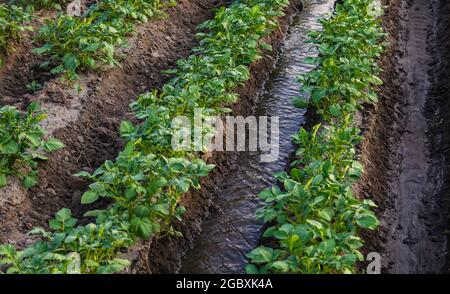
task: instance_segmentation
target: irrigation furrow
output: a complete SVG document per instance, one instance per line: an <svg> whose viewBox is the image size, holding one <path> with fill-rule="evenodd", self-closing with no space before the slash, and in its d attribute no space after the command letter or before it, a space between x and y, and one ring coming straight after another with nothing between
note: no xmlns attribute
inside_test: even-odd
<svg viewBox="0 0 450 294"><path fill-rule="evenodd" d="M260 152L251 153L243 152L239 154L236 166L230 170L214 195L214 206L218 208L211 213L208 219L202 226L202 232L196 241L192 250L188 253L183 262L182 273L242 273L247 262L246 254L256 246L264 229L262 221L254 219L256 210L261 207L261 203L257 196L260 191L269 186L275 184L273 173L283 171L289 163L290 156L295 148L291 141L291 136L297 132L301 124L305 122L304 115L306 111L295 108L292 104L292 98L298 95L299 85L295 82L296 76L312 69L312 65L303 63L304 58L316 55L316 50L314 46L304 42L308 39L307 32L319 28L318 19L325 16L332 11L334 0L318 0L314 1L305 1L304 8L295 18L279 54L276 66L265 85L265 90L258 99L255 116L280 116L280 128L279 132L280 144L279 156L275 162L269 163L261 162Z"/></svg>

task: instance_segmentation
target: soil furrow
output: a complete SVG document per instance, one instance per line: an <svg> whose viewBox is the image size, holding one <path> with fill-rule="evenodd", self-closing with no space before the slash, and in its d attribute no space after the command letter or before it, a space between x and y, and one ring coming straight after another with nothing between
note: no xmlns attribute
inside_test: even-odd
<svg viewBox="0 0 450 294"><path fill-rule="evenodd" d="M441 144L449 128L437 127L436 123L442 120L443 111L447 106L437 94L442 86L442 54L442 25L448 22L448 16L444 17L443 6L448 6L447 1L433 0L400 0L389 2L384 25L388 33L389 49L380 62L384 72L382 76L385 83L380 89L380 105L366 112L369 129L362 147L363 161L366 167L366 171L359 185L365 195L374 198L379 206L378 212L382 225L378 232L370 233L365 237L370 241L365 251L374 251L382 254L383 272L396 273L437 273L442 271L446 260L448 205L444 205L449 198L447 186L448 152Z"/></svg>

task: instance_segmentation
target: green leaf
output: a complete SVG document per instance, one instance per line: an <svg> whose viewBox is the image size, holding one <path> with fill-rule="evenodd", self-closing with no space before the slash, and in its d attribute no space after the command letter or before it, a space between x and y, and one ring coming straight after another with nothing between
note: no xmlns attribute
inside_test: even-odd
<svg viewBox="0 0 450 294"><path fill-rule="evenodd" d="M6 143L7 144L1 145L0 146L0 153L2 154L6 154L10 155L18 153L19 149L19 144L15 140L11 140Z"/></svg>
<svg viewBox="0 0 450 294"><path fill-rule="evenodd" d="M48 152L52 152L62 148L65 147L64 143L63 143L59 140L55 138L51 138L45 142L44 145L44 149Z"/></svg>
<svg viewBox="0 0 450 294"><path fill-rule="evenodd" d="M35 160L38 160L45 161L49 159L48 157L42 154L36 152L32 152L30 153L31 157Z"/></svg>
<svg viewBox="0 0 450 294"><path fill-rule="evenodd" d="M273 196L272 190L270 189L267 189L263 190L263 191L258 194L260 195L258 195L260 199L265 200L268 198Z"/></svg>
<svg viewBox="0 0 450 294"><path fill-rule="evenodd" d="M153 234L153 226L152 222L149 218L145 217L143 218L136 217L132 218L130 223L132 231L134 232L140 237L145 240L148 240Z"/></svg>
<svg viewBox="0 0 450 294"><path fill-rule="evenodd" d="M129 260L114 258L116 259L111 260L108 265L100 266L97 271L97 274L111 274L122 271L123 270L127 267L130 266L131 262Z"/></svg>
<svg viewBox="0 0 450 294"><path fill-rule="evenodd" d="M288 233L285 231L281 230L277 230L273 232L273 237L275 237L277 239L283 240L287 238L288 237Z"/></svg>
<svg viewBox="0 0 450 294"><path fill-rule="evenodd" d="M371 229L375 229L379 224L379 223L376 217L371 213L365 213L357 217L356 223L360 226L364 228Z"/></svg>
<svg viewBox="0 0 450 294"><path fill-rule="evenodd" d="M189 191L190 183L186 180L178 180L175 185L176 185L177 188L180 192L185 193Z"/></svg>
<svg viewBox="0 0 450 294"><path fill-rule="evenodd" d="M65 238L64 243L68 244L71 243L77 239L77 236L73 235L69 235Z"/></svg>
<svg viewBox="0 0 450 294"><path fill-rule="evenodd" d="M128 121L122 121L120 127L120 133L123 135L128 135L132 133L134 133L135 129L132 123Z"/></svg>
<svg viewBox="0 0 450 294"><path fill-rule="evenodd" d="M53 47L53 45L48 43L43 46L38 48L34 48L32 51L37 54L40 55L41 55L47 52L51 51L51 50Z"/></svg>
<svg viewBox="0 0 450 294"><path fill-rule="evenodd" d="M247 264L249 265L246 265L245 270L247 274L257 274L259 273L258 269L255 265L251 264Z"/></svg>
<svg viewBox="0 0 450 294"><path fill-rule="evenodd" d="M320 243L318 248L321 252L326 253L328 254L333 252L336 246L335 241L334 239L329 239L324 241L323 241Z"/></svg>
<svg viewBox="0 0 450 294"><path fill-rule="evenodd" d="M6 186L8 183L7 179L7 175L5 174L0 174L0 187Z"/></svg>
<svg viewBox="0 0 450 294"><path fill-rule="evenodd" d="M167 184L167 180L165 178L161 177L155 180L147 187L147 191L149 195L153 195L157 193L163 186Z"/></svg>
<svg viewBox="0 0 450 294"><path fill-rule="evenodd" d="M64 66L64 68L73 71L75 71L78 66L79 63L76 57L71 53L68 53L64 55L62 59Z"/></svg>
<svg viewBox="0 0 450 294"><path fill-rule="evenodd" d="M90 211L89 211L83 214L85 215L82 216L87 217L96 217L104 212L104 210L92 210Z"/></svg>
<svg viewBox="0 0 450 294"><path fill-rule="evenodd" d="M31 175L29 176L25 176L23 180L23 184L26 189L32 188L33 187L38 184L38 181L36 176Z"/></svg>
<svg viewBox="0 0 450 294"><path fill-rule="evenodd" d="M272 248L266 247L258 247L246 255L251 259L252 263L266 263L271 262L274 256L274 253Z"/></svg>
<svg viewBox="0 0 450 294"><path fill-rule="evenodd" d="M93 67L94 69L96 64L95 59L89 57L89 58L86 59L86 63L88 67L93 69Z"/></svg>
<svg viewBox="0 0 450 294"><path fill-rule="evenodd" d="M63 65L60 65L54 68L50 71L53 74L58 74L64 72L64 68Z"/></svg>
<svg viewBox="0 0 450 294"><path fill-rule="evenodd" d="M303 59L303 62L306 64L317 64L318 60L317 58L311 57L307 57Z"/></svg>
<svg viewBox="0 0 450 294"><path fill-rule="evenodd" d="M311 94L312 101L316 104L325 96L326 92L326 90L322 89L314 89Z"/></svg>
<svg viewBox="0 0 450 294"><path fill-rule="evenodd" d="M303 109L307 108L309 104L309 102L306 98L299 96L295 96L292 101L293 101L293 105L298 108Z"/></svg>
<svg viewBox="0 0 450 294"><path fill-rule="evenodd" d="M319 222L315 220L308 219L305 221L314 227L320 230L323 229L323 225Z"/></svg>
<svg viewBox="0 0 450 294"><path fill-rule="evenodd" d="M81 199L81 203L84 204L90 204L96 202L99 197L98 193L92 191L88 191L84 193Z"/></svg>
<svg viewBox="0 0 450 294"><path fill-rule="evenodd" d="M80 171L82 172L79 172L75 174L74 175L74 176L84 178L91 178L91 174L90 173L85 171Z"/></svg>
<svg viewBox="0 0 450 294"><path fill-rule="evenodd" d="M287 261L275 261L272 265L272 267L276 272L287 273L289 271L289 267Z"/></svg>
<svg viewBox="0 0 450 294"><path fill-rule="evenodd" d="M168 216L170 214L169 209L169 205L167 204L157 204L152 207L153 209L154 210L162 214L163 215Z"/></svg>
<svg viewBox="0 0 450 294"><path fill-rule="evenodd" d="M62 223L59 221L55 219L53 219L49 221L49 227L54 230L58 230L62 228Z"/></svg>
<svg viewBox="0 0 450 294"><path fill-rule="evenodd" d="M340 105L336 104L334 104L329 107L329 110L332 115L337 117L337 116L341 115L341 109Z"/></svg>
<svg viewBox="0 0 450 294"><path fill-rule="evenodd" d="M8 258L13 258L15 257L17 253L15 248L14 246L10 244L5 244L7 245L1 245L0 248L0 255L4 255L10 257Z"/></svg>
<svg viewBox="0 0 450 294"><path fill-rule="evenodd" d="M55 218L58 220L63 222L68 220L71 219L71 210L67 208L63 208L57 212Z"/></svg>
<svg viewBox="0 0 450 294"><path fill-rule="evenodd" d="M327 221L331 221L332 217L332 216L331 212L325 209L321 210L318 213L320 217Z"/></svg>

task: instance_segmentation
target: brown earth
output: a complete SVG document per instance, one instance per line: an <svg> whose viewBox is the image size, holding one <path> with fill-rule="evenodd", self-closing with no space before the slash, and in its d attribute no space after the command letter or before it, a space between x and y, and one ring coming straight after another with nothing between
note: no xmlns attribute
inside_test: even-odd
<svg viewBox="0 0 450 294"><path fill-rule="evenodd" d="M445 266L447 258L447 229L449 225L449 183L448 179L449 163L449 136L450 126L448 120L449 101L448 77L449 71L447 67L450 42L447 35L450 18L449 13L450 5L447 1L409 0L382 1L387 7L383 22L389 45L388 49L381 59L380 64L384 71L381 76L384 83L379 89L379 105L366 108L364 115L365 140L361 149L365 171L356 190L358 194L366 198L374 199L378 206L376 211L382 224L376 232L367 232L363 235L367 242L365 253L378 252L382 259L382 273L438 273L447 270Z"/></svg>

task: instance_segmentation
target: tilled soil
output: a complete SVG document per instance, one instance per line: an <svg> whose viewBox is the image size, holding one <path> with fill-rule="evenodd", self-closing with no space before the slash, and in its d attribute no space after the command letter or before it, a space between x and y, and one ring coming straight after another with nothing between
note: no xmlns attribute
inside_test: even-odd
<svg viewBox="0 0 450 294"><path fill-rule="evenodd" d="M382 259L382 272L395 273L436 273L444 271L447 255L448 204L450 197L448 190L449 130L448 121L448 71L447 67L449 40L446 34L450 18L448 12L450 5L447 1L433 0L397 0L383 2L388 8L383 20L385 29L388 33L389 48L385 56L381 59L380 64L384 71L382 78L385 84L379 88L380 102L378 106L366 111L366 138L362 146L362 160L366 169L358 187L365 197L373 198L379 206L377 212L381 221L380 229L365 236L368 241L365 252L378 252Z"/></svg>

